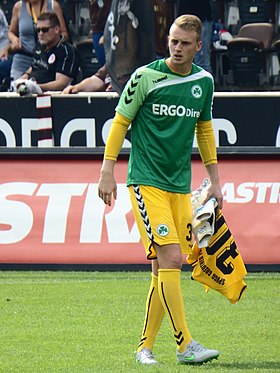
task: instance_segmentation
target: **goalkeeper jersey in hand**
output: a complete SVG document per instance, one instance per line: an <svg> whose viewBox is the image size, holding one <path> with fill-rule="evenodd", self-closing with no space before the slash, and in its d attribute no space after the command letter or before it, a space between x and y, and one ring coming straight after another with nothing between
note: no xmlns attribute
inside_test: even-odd
<svg viewBox="0 0 280 373"><path fill-rule="evenodd" d="M238 250L234 239L226 223L223 215L221 211L216 214L215 231L207 247L199 249L197 243L194 244L192 250L192 254L187 257L187 262L193 266L192 278L206 285L207 289L210 288L216 290L229 299L230 303L235 303L240 299L243 292L247 286L243 279L247 272L242 258Z"/></svg>

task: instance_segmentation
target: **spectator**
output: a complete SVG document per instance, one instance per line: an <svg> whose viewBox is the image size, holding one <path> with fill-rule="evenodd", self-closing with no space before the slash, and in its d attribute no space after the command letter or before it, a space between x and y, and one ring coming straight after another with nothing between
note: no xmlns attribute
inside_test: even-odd
<svg viewBox="0 0 280 373"><path fill-rule="evenodd" d="M76 3L71 2L68 0L57 0L57 1L61 7L63 15L64 20L66 25L66 27L68 34L68 38L67 40L71 43L73 43L73 31L72 20L74 12L73 8L75 4ZM64 36L66 35L63 32Z"/></svg>
<svg viewBox="0 0 280 373"><path fill-rule="evenodd" d="M5 78L10 76L10 71L11 67L12 59L8 52L9 48L8 31L8 24L4 13L0 8L0 85L2 81Z"/></svg>
<svg viewBox="0 0 280 373"><path fill-rule="evenodd" d="M103 65L95 74L87 78L86 78L77 84L75 85L70 85L64 89L62 93L65 94L74 94L80 92L93 92L110 91L112 90L111 85L111 80L109 75L107 71L106 65Z"/></svg>
<svg viewBox="0 0 280 373"><path fill-rule="evenodd" d="M64 37L61 33L59 20L57 15L53 12L45 12L38 17L36 29L38 35L39 41L33 53L33 60L31 65L21 78L22 79L28 79L33 78L38 84L42 91L59 91L64 89L70 83L77 78L77 75L79 66L77 53L74 47L64 39Z"/></svg>
<svg viewBox="0 0 280 373"><path fill-rule="evenodd" d="M92 30L92 34L93 44L100 67L102 67L105 63L105 54L104 47L103 43L100 43L100 39L103 35L104 30L108 15L110 11L112 0L89 0L89 6L90 18Z"/></svg>
<svg viewBox="0 0 280 373"><path fill-rule="evenodd" d="M174 2L172 2L161 0L152 0L154 11L155 33L155 40L156 58L163 58L168 56L168 41L167 37L170 27L174 20Z"/></svg>
<svg viewBox="0 0 280 373"><path fill-rule="evenodd" d="M106 54L106 65L112 81L112 87L116 92L121 93L126 83L136 68L143 65L147 64L155 59L155 42L154 31L155 33L154 22L153 5L151 0L134 1L126 0L113 0L110 13L107 19L104 31L104 46Z"/></svg>
<svg viewBox="0 0 280 373"><path fill-rule="evenodd" d="M194 1L188 0L179 0L178 15L187 14L192 14L197 16L201 19L202 23L202 47L200 51L196 55L194 59L195 63L209 72L212 73L211 60L211 51L212 33L213 21L210 0L198 0Z"/></svg>
<svg viewBox="0 0 280 373"><path fill-rule="evenodd" d="M11 50L14 54L11 71L11 77L15 79L19 78L28 68L31 64L32 60L32 52L37 42L37 34L35 30L38 17L45 11L54 11L57 15L59 19L61 27L61 32L67 41L68 39L68 34L63 16L62 10L59 4L56 0L23 0L16 2L13 8L12 17L8 35L11 45Z"/></svg>

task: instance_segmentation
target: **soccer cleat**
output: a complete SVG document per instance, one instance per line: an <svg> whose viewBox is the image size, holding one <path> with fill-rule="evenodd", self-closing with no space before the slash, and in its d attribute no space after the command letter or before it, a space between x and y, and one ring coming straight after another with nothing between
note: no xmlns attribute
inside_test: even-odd
<svg viewBox="0 0 280 373"><path fill-rule="evenodd" d="M204 346L193 340L191 340L191 341L187 346L186 350L182 353L177 350L176 355L177 353L177 359L179 364L196 364L200 365L214 359L217 359L220 354L220 352L216 350L211 350L204 347Z"/></svg>
<svg viewBox="0 0 280 373"><path fill-rule="evenodd" d="M142 364L150 365L154 364L158 364L158 363L155 359L154 355L153 355L151 350L144 347L140 350L140 351L136 353L136 359L135 357L136 362L140 362Z"/></svg>

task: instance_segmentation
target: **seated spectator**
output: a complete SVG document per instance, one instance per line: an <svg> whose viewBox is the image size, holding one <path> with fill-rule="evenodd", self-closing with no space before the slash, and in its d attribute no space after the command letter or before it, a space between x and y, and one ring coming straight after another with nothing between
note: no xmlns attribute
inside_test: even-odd
<svg viewBox="0 0 280 373"><path fill-rule="evenodd" d="M43 12L52 11L56 13L60 22L61 32L67 41L68 39L68 34L60 4L55 0L24 0L16 2L13 8L12 16L10 24L8 36L11 44L11 52L14 54L11 71L11 77L14 79L18 79L29 67L32 61L32 52L38 40L37 34L35 30L38 18Z"/></svg>
<svg viewBox="0 0 280 373"><path fill-rule="evenodd" d="M22 75L21 79L31 79L35 80L43 92L46 91L58 91L62 90L74 80L74 82L77 78L79 65L77 52L73 46L65 40L60 30L60 23L57 15L53 12L45 12L39 16L36 28L39 41L33 52L33 60L29 69Z"/></svg>
<svg viewBox="0 0 280 373"><path fill-rule="evenodd" d="M0 85L4 78L11 76L10 75L10 74L12 59L8 52L9 47L8 32L8 24L4 13L0 8Z"/></svg>
<svg viewBox="0 0 280 373"><path fill-rule="evenodd" d="M75 85L70 85L64 89L62 93L65 94L74 94L80 92L93 92L110 91L112 90L111 85L111 79L107 71L106 66L107 65L104 65L93 75L87 78L86 78L77 84Z"/></svg>

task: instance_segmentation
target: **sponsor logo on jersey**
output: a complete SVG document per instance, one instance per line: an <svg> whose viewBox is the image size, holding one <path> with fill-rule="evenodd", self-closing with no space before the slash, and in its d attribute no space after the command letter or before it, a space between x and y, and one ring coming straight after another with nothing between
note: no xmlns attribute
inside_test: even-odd
<svg viewBox="0 0 280 373"><path fill-rule="evenodd" d="M193 97L198 99L201 98L202 94L202 89L200 85L196 84L197 85L192 86L191 91L191 93Z"/></svg>
<svg viewBox="0 0 280 373"><path fill-rule="evenodd" d="M195 110L191 108L187 108L182 105L175 105L157 104L153 104L152 107L152 111L154 115L165 116L173 116L184 117L182 116L188 117L199 118L200 114L200 111Z"/></svg>
<svg viewBox="0 0 280 373"><path fill-rule="evenodd" d="M160 224L156 229L157 233L161 236L164 237L168 235L169 233L169 229L167 225L165 224Z"/></svg>

